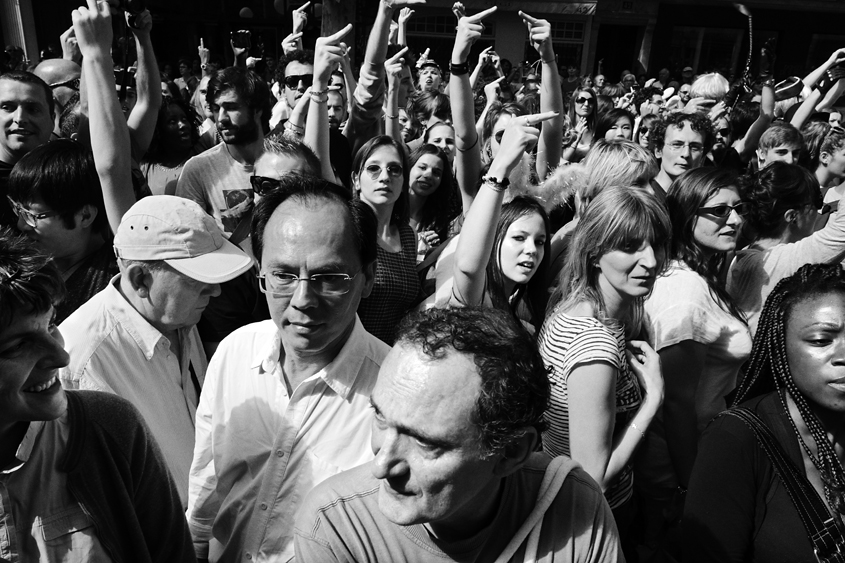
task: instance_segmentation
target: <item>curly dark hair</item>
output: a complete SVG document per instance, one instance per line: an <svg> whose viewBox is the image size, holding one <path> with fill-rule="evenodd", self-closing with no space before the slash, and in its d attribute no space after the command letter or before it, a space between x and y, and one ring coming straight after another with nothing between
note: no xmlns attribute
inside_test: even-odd
<svg viewBox="0 0 845 563"><path fill-rule="evenodd" d="M272 109L270 88L261 76L250 70L243 67L228 67L217 71L210 79L207 88L206 100L211 106L215 106L215 101L219 95L229 90L234 90L252 112L261 111L261 123L264 133L269 132L269 121Z"/></svg>
<svg viewBox="0 0 845 563"><path fill-rule="evenodd" d="M432 309L407 317L400 323L396 344L415 347L430 358L441 359L453 351L471 355L482 382L473 415L481 436L481 447L487 456L501 452L525 435L527 428L534 427L539 435L545 427L543 416L549 403L550 387L547 370L531 335L506 312L490 308L466 307L460 308Z"/></svg>
<svg viewBox="0 0 845 563"><path fill-rule="evenodd" d="M817 209L821 208L823 201L818 181L812 173L799 165L780 162L775 162L755 173L741 178L740 186L743 199L751 203L750 211L747 217L750 226L758 237L766 237L776 235L783 227L785 221L784 214L787 210L813 205Z"/></svg>
<svg viewBox="0 0 845 563"><path fill-rule="evenodd" d="M714 140L714 135L711 121L705 116L698 113L691 113L675 112L668 115L653 124L650 137L650 144L656 149L662 150L664 145L666 132L669 126L673 126L682 129L685 122L689 123L690 129L703 135L704 154L708 153L712 147Z"/></svg>
<svg viewBox="0 0 845 563"><path fill-rule="evenodd" d="M191 126L191 142L192 146L196 145L199 140L199 128L201 121L200 117L192 105L179 98L175 97L168 100L163 100L159 110L154 132L150 145L144 160L149 162L160 163L166 158L166 148L164 145L164 130L169 117L169 112L172 107L177 107L183 111Z"/></svg>
<svg viewBox="0 0 845 563"><path fill-rule="evenodd" d="M768 297L761 313L747 370L737 389L734 405L773 391L778 391L785 411L789 413L784 391L790 394L817 447L818 455L814 455L801 436L791 415L789 419L802 447L821 474L826 498L835 512L845 515L845 473L829 440L825 429L794 382L787 355L786 331L792 312L796 305L807 300L831 294L845 295L845 272L838 264L806 264L794 274L780 281Z"/></svg>
<svg viewBox="0 0 845 563"><path fill-rule="evenodd" d="M278 83L281 89L284 90L285 67L292 62L298 62L302 64L313 64L314 60L314 51L297 49L280 57L274 71L274 81Z"/></svg>
<svg viewBox="0 0 845 563"><path fill-rule="evenodd" d="M58 270L54 265L51 257L40 250L34 242L5 228L0 228L0 330L5 329L15 315L22 312L44 313L61 301L65 294L65 285Z"/></svg>

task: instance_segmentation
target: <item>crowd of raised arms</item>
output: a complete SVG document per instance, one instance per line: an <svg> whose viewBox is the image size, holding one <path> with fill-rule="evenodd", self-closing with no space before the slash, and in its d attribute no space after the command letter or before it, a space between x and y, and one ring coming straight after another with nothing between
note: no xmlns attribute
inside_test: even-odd
<svg viewBox="0 0 845 563"><path fill-rule="evenodd" d="M845 550L845 213L845 136L836 102L845 89L845 48L803 77L774 77L776 45L756 46L753 65L731 81L715 72L661 70L654 76L580 76L576 63L557 60L549 21L519 11L537 62L516 67L476 43L495 7L471 14L459 2L449 68L406 46L406 26L424 0L380 0L365 49L354 66L346 43L352 24L303 46L308 4L292 11L292 29L279 60L250 58L246 32L233 35L229 68L201 42L196 56L178 60L178 79L154 52L149 11L131 14L88 0L61 38L62 56L31 63L7 47L0 90L0 561L19 562L572 562L770 562L841 561ZM137 57L129 71L115 70L113 24L125 17Z"/></svg>

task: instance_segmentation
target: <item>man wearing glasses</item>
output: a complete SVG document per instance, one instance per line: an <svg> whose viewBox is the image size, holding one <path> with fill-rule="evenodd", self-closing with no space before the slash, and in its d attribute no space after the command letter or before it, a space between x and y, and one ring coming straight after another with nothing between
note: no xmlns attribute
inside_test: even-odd
<svg viewBox="0 0 845 563"><path fill-rule="evenodd" d="M44 60L32 72L43 79L50 87L55 104L54 137L60 137L59 117L73 96L79 92L81 72L81 68L77 63L66 59L55 58Z"/></svg>
<svg viewBox="0 0 845 563"><path fill-rule="evenodd" d="M257 177L263 194L255 209L252 245L260 264L259 282L268 304L272 320L246 325L222 341L209 368L196 418L197 434L189 487L188 520L198 558L211 561L262 560L271 556L283 562L293 556L294 515L306 493L323 479L371 459L369 397L389 347L366 331L355 313L362 298L369 295L375 278L376 218L367 204L351 200L345 190L314 177L288 174L279 178Z"/></svg>
<svg viewBox="0 0 845 563"><path fill-rule="evenodd" d="M668 115L653 125L651 133L655 148L655 155L660 161L660 170L651 184L656 196L664 203L670 184L685 171L700 167L713 142L713 130L710 120L701 114L676 112Z"/></svg>
<svg viewBox="0 0 845 563"><path fill-rule="evenodd" d="M223 142L187 161L177 183L176 195L195 201L209 214L213 216L226 237L230 239L242 221L248 220L253 201L253 193L249 179L253 172L254 163L263 152L263 138L268 129L268 123L270 114L269 89L265 81L253 72L242 67L230 67L219 71L209 80L207 98L216 117L217 129Z"/></svg>
<svg viewBox="0 0 845 563"><path fill-rule="evenodd" d="M0 226L15 227L17 219L6 198L8 179L14 165L29 152L48 141L53 130L54 112L54 102L50 88L42 79L31 73L23 71L13 71L0 76Z"/></svg>

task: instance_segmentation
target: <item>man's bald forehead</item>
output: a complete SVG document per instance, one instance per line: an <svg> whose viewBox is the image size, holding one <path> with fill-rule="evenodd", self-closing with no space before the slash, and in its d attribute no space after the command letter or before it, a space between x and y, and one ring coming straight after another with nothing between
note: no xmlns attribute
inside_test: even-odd
<svg viewBox="0 0 845 563"><path fill-rule="evenodd" d="M61 59L47 59L39 64L33 71L34 74L42 79L49 85L57 84L81 77L81 69L79 65L72 61Z"/></svg>

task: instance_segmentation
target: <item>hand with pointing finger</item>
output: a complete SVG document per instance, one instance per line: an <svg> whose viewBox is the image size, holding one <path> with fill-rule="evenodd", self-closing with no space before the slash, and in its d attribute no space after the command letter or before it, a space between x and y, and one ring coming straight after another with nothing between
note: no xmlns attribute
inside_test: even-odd
<svg viewBox="0 0 845 563"><path fill-rule="evenodd" d="M411 9L406 7L401 10L398 19L399 26L405 23L416 13Z"/></svg>
<svg viewBox="0 0 845 563"><path fill-rule="evenodd" d="M485 85L484 89L484 93L486 97L488 106L489 105L499 100L501 96L501 82L505 77L500 77L493 81L492 81Z"/></svg>
<svg viewBox="0 0 845 563"><path fill-rule="evenodd" d="M283 49L283 52L286 56L292 52L301 48L301 38L303 34L301 31L296 33L292 33L285 37L281 44Z"/></svg>
<svg viewBox="0 0 845 563"><path fill-rule="evenodd" d="M87 0L88 7L80 7L72 12L73 27L80 51L83 57L109 56L113 35L109 6L107 2L98 2L94 0Z"/></svg>
<svg viewBox="0 0 845 563"><path fill-rule="evenodd" d="M198 54L200 61L201 65L207 65L210 58L210 50L204 47L204 40L202 37L200 44L198 48Z"/></svg>
<svg viewBox="0 0 845 563"><path fill-rule="evenodd" d="M425 63L429 61L429 58L430 48L426 48L425 52L422 53L418 59L416 65L418 70L419 69L425 64Z"/></svg>
<svg viewBox="0 0 845 563"><path fill-rule="evenodd" d="M521 11L518 13L528 28L529 40L534 48L539 54L542 60L547 62L554 61L555 56L551 36L551 26L549 21L535 18Z"/></svg>
<svg viewBox="0 0 845 563"><path fill-rule="evenodd" d="M310 5L310 0L303 5L292 11L293 29L293 33L295 34L304 30L308 20L308 16L306 11Z"/></svg>
<svg viewBox="0 0 845 563"><path fill-rule="evenodd" d="M352 29L352 24L348 24L336 33L328 37L321 37L317 39L315 44L313 86L314 91L323 91L327 88L332 71L339 66L346 51L346 46L341 40L350 33Z"/></svg>
<svg viewBox="0 0 845 563"><path fill-rule="evenodd" d="M408 50L407 46L385 61L384 65L388 81L388 89L392 91L398 88L401 78L402 72L405 66L405 61L404 56Z"/></svg>
<svg viewBox="0 0 845 563"><path fill-rule="evenodd" d="M539 126L542 122L553 118L560 114L556 112L547 112L543 113L513 117L505 129L498 149L489 170L490 175L499 178L505 177L511 173L525 153L533 149L539 139L540 131Z"/></svg>
<svg viewBox="0 0 845 563"><path fill-rule="evenodd" d="M497 10L496 5L488 9L471 16L465 16L459 19L456 38L453 48L451 63L462 64L466 62L472 46L481 35L484 28L483 23L483 19L492 14Z"/></svg>

